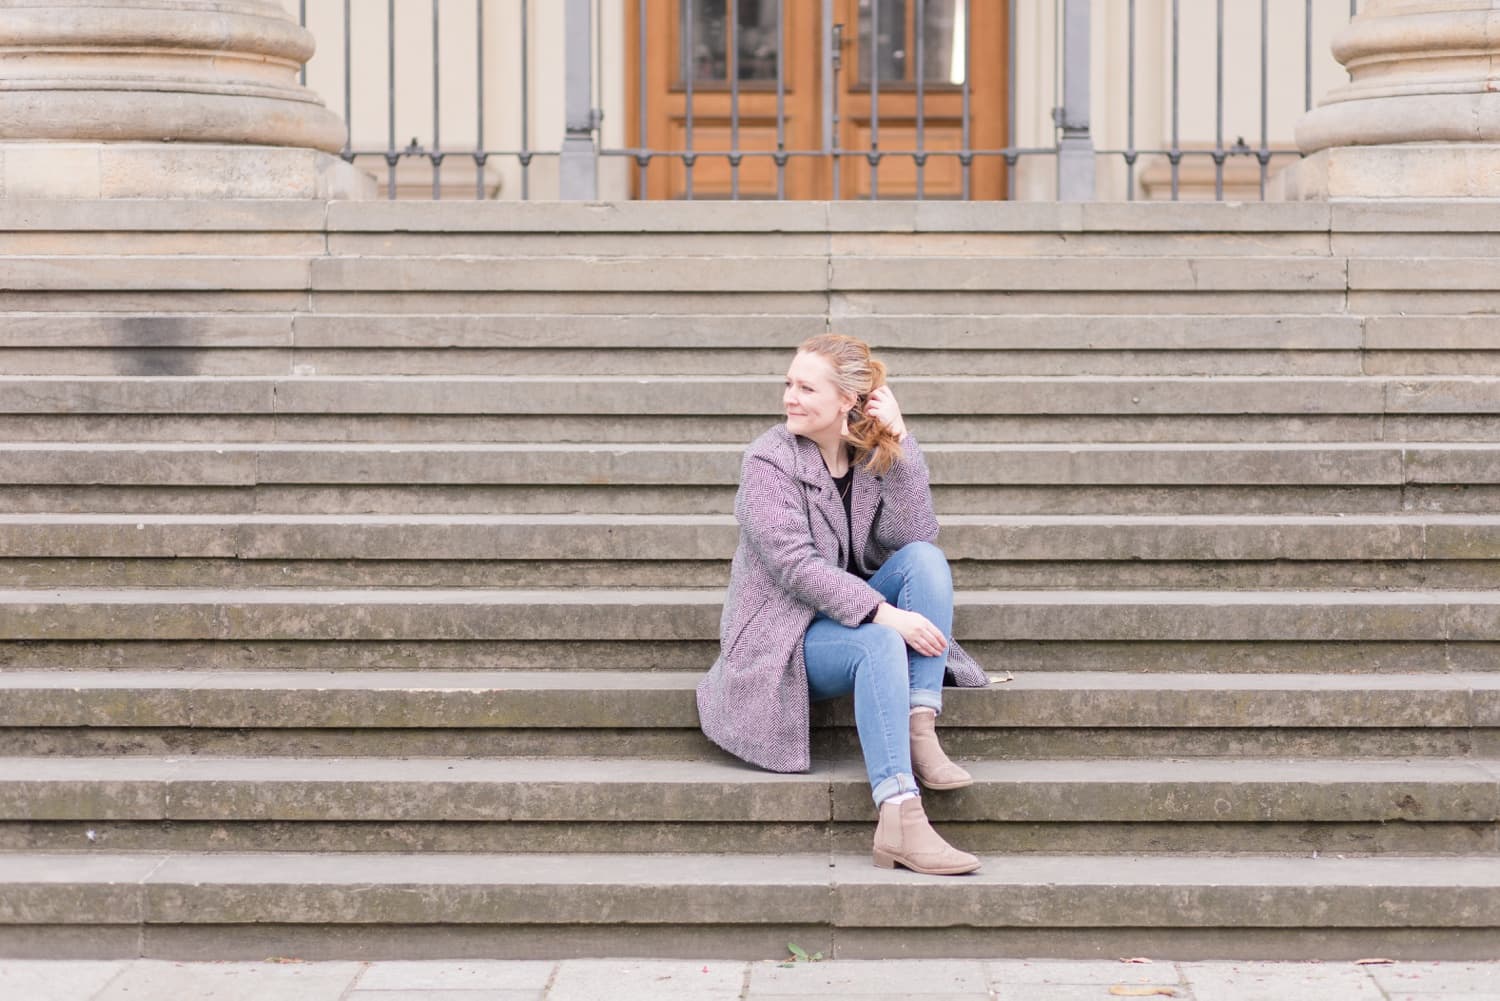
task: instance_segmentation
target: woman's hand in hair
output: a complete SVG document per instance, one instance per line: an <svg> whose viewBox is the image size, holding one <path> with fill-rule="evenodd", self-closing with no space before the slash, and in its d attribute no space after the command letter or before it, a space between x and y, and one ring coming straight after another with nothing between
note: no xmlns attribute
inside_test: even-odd
<svg viewBox="0 0 1500 1001"><path fill-rule="evenodd" d="M889 386L881 386L871 393L865 405L865 412L889 429L898 439L904 436L906 430L900 408Z"/></svg>
<svg viewBox="0 0 1500 1001"><path fill-rule="evenodd" d="M888 603L881 603L873 620L875 624L883 625L896 630L910 647L922 656L938 656L946 650L948 643L942 631L923 615L913 611L900 609Z"/></svg>

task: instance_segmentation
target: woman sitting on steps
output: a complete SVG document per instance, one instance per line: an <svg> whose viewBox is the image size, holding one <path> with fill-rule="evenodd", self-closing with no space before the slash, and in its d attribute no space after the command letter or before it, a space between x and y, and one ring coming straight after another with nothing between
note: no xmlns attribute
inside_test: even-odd
<svg viewBox="0 0 1500 1001"><path fill-rule="evenodd" d="M949 845L929 826L916 783L938 791L970 785L970 774L947 758L934 731L946 669L962 687L984 687L989 679L952 638L952 580L945 556L933 543L938 531L924 459L885 380L885 368L859 339L827 333L802 343L788 370L783 398L786 421L762 434L746 450L734 509L741 531L721 621L719 657L696 690L701 726L709 739L744 760L779 773L809 770L809 704L853 692L857 730L879 816L873 847L874 864L941 875L977 871L980 860Z"/></svg>

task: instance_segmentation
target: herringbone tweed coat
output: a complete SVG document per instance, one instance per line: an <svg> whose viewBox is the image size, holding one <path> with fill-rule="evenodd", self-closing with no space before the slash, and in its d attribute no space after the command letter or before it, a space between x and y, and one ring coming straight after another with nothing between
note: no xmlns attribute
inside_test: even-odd
<svg viewBox="0 0 1500 1001"><path fill-rule="evenodd" d="M778 424L757 438L746 450L734 509L741 529L720 625L721 654L696 689L701 728L713 742L748 762L779 772L806 771L810 766L809 699L802 640L817 610L847 626L857 626L884 598L867 582L843 570L848 533L842 500L814 443ZM925 458L911 434L902 440L903 458L882 477L856 465L851 498L855 566L872 575L892 553L915 541L933 542L938 534ZM989 680L977 663L956 642L949 645L947 667L960 687L984 687Z"/></svg>

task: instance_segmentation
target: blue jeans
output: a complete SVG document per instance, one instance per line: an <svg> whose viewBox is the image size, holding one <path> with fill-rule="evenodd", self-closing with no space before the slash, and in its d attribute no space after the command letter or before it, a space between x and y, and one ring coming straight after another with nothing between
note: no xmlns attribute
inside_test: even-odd
<svg viewBox="0 0 1500 1001"><path fill-rule="evenodd" d="M803 644L811 701L821 701L853 692L856 725L876 805L899 792L917 790L910 761L909 711L921 705L941 712L941 692L947 655L924 656L909 648L896 629L871 623L849 628L819 613L805 632ZM918 612L930 620L952 642L953 596L951 573L942 550L930 543L916 542L906 546L891 556L868 582L893 606Z"/></svg>

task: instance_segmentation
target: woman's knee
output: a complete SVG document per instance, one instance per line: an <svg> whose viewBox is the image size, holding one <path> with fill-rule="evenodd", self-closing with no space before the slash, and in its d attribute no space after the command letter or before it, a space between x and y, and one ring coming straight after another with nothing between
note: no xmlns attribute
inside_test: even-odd
<svg viewBox="0 0 1500 1001"><path fill-rule="evenodd" d="M899 557L908 568L910 573L931 580L951 583L951 570L943 550L933 543L922 541L910 543L897 552L893 558Z"/></svg>
<svg viewBox="0 0 1500 1001"><path fill-rule="evenodd" d="M897 630L887 626L871 623L859 627L858 632L863 653L861 670L870 671L880 679L888 675L905 681L908 669L905 641Z"/></svg>

